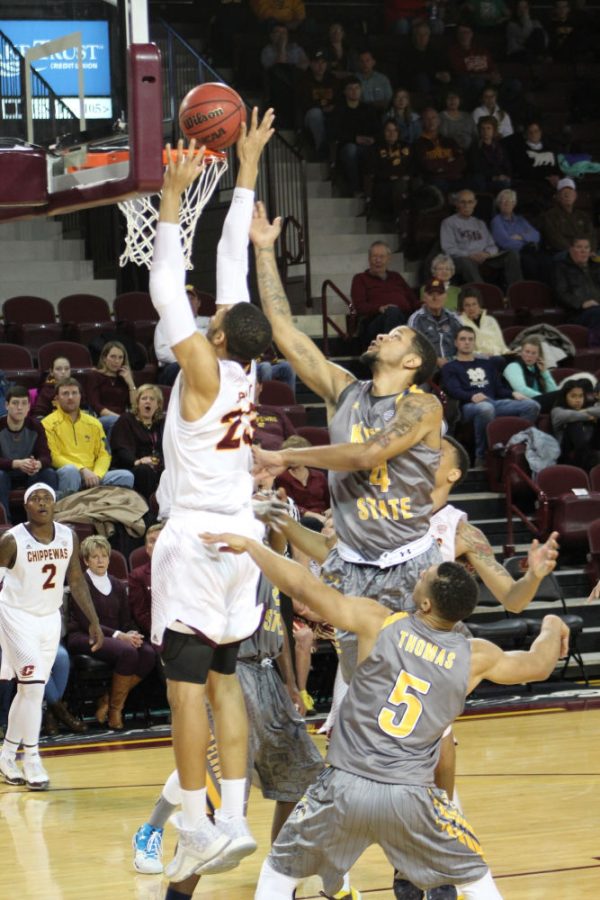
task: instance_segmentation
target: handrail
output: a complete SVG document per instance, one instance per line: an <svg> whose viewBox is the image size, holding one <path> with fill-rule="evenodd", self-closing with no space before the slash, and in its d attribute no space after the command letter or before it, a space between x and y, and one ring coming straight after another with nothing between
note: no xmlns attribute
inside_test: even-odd
<svg viewBox="0 0 600 900"><path fill-rule="evenodd" d="M327 325L330 325L343 340L348 340L352 335L353 327L344 332L329 315L327 307L327 289L331 288L343 301L348 306L349 310L348 314L352 322L356 322L356 312L350 298L329 278L322 282L321 293L322 323L323 325L323 351L327 357L329 352Z"/></svg>
<svg viewBox="0 0 600 900"><path fill-rule="evenodd" d="M284 219L281 230L281 276L284 283L287 279L288 266L293 265L300 264L303 259L305 250L304 239L304 232L301 224L295 216L288 215ZM288 235L288 229L293 226L294 230L295 240L298 249L295 256L289 248Z"/></svg>
<svg viewBox="0 0 600 900"><path fill-rule="evenodd" d="M513 515L517 516L536 538L544 538L548 530L550 516L549 499L546 493L540 489L521 467L509 459L505 462L504 473L504 484L506 500L507 535L504 554L510 556L514 555L515 550L513 520ZM534 493L539 514L538 527L534 526L529 516L519 508L513 498L513 475Z"/></svg>

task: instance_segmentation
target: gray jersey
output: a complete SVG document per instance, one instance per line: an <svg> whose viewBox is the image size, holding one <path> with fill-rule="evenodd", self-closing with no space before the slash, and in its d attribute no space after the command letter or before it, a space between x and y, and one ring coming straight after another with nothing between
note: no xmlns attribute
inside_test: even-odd
<svg viewBox="0 0 600 900"><path fill-rule="evenodd" d="M383 783L433 785L442 733L463 710L470 670L471 650L469 641L456 631L444 632L430 629L416 614L396 613L386 619L371 654L359 667L351 683L332 736L327 761L337 768Z"/></svg>
<svg viewBox="0 0 600 900"><path fill-rule="evenodd" d="M427 534L432 508L431 494L435 472L439 464L439 452L421 442L383 465L373 469L348 472L332 471L328 474L335 528L339 539L358 553L366 560L376 560L384 553L405 545ZM373 396L371 392L372 382L356 381L341 394L336 411L329 426L332 443L365 442L388 425L394 416L402 394L380 397Z"/></svg>
<svg viewBox="0 0 600 900"><path fill-rule="evenodd" d="M260 662L264 659L275 659L281 654L283 646L283 622L281 616L279 591L261 573L257 588L257 605L264 605L264 613L260 624L256 632L241 643L237 659Z"/></svg>

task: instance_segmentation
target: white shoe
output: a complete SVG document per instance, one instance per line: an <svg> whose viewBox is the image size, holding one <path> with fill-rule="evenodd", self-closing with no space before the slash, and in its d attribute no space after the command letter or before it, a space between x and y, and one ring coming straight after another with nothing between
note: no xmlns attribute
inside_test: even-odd
<svg viewBox="0 0 600 900"><path fill-rule="evenodd" d="M240 816L228 818L220 816L219 809L215 813L215 823L219 830L230 838L230 842L217 858L203 866L201 874L215 874L235 868L245 856L249 855L256 851L258 845L249 830L246 819Z"/></svg>
<svg viewBox="0 0 600 900"><path fill-rule="evenodd" d="M134 862L134 867L137 872L143 874L159 874L163 872L162 853L162 847L163 829L145 824L138 829L133 838Z"/></svg>
<svg viewBox="0 0 600 900"><path fill-rule="evenodd" d="M170 817L170 821L178 829L179 837L174 858L164 870L167 878L174 883L183 881L193 874L201 872L204 866L220 854L230 842L230 838L212 824L207 817L203 817L198 827L193 831L185 830L182 826L182 813L177 813Z"/></svg>
<svg viewBox="0 0 600 900"><path fill-rule="evenodd" d="M7 784L12 785L22 785L26 782L22 771L17 763L15 758L5 756L0 753L0 773Z"/></svg>
<svg viewBox="0 0 600 900"><path fill-rule="evenodd" d="M28 757L24 757L23 766L26 787L30 790L35 791L41 791L49 789L49 777L43 766L41 759L39 755Z"/></svg>

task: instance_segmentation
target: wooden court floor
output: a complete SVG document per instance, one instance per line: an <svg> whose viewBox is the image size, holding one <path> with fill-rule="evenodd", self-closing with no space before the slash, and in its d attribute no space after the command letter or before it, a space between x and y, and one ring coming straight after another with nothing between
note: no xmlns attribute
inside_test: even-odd
<svg viewBox="0 0 600 900"><path fill-rule="evenodd" d="M478 833L504 899L513 900L598 900L600 891L600 710L570 712L561 710L467 719L457 723L458 753L458 788L465 814ZM147 816L165 778L173 766L170 747L148 749L94 750L45 759L53 783L50 792L38 794L0 785L0 898L18 897L22 900L160 900L165 890L160 876L137 876L131 865L131 835ZM200 882L194 897L216 900L251 900L258 871L268 847L271 806L253 789L249 817L260 848L236 870ZM354 867L351 880L367 900L393 900L390 868L378 848L372 848ZM298 898L317 897L320 882L313 879L300 887ZM170 859L174 841L173 829L167 827L166 860Z"/></svg>

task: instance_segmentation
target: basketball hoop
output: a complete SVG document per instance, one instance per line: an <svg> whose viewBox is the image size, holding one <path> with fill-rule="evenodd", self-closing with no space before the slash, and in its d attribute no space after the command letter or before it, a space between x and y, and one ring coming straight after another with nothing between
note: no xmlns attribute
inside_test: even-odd
<svg viewBox="0 0 600 900"><path fill-rule="evenodd" d="M159 213L160 194L137 197L117 203L119 208L126 218L127 232L125 240L125 248L119 260L121 268L129 262L139 266L144 265L150 270L153 253L153 247ZM198 178L187 188L181 199L180 210L180 231L187 270L193 269L191 258L192 246L195 229L200 215L213 193L221 177L228 168L226 154L206 149L204 155L205 166ZM166 152L162 156L166 164Z"/></svg>

